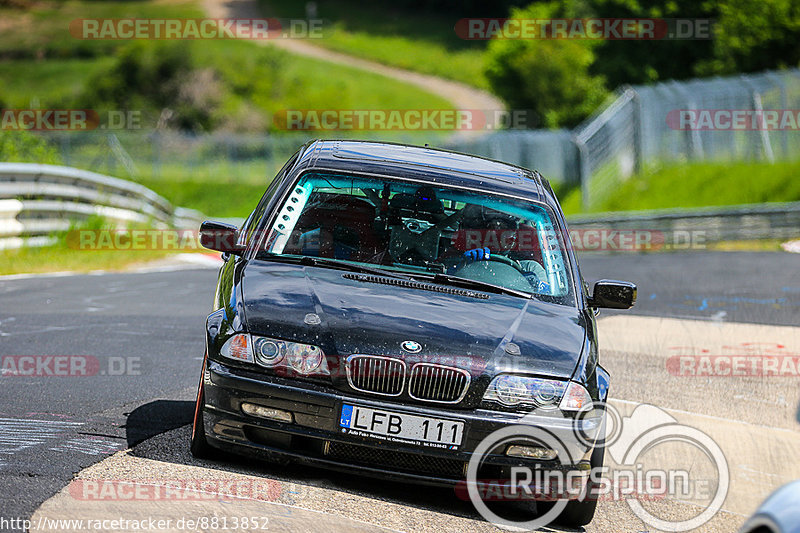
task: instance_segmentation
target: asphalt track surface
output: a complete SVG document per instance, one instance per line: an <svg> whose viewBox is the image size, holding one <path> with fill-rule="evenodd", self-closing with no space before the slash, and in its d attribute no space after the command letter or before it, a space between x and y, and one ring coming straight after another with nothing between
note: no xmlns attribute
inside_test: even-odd
<svg viewBox="0 0 800 533"><path fill-rule="evenodd" d="M691 253L588 255L579 258L583 276L589 282L602 278L617 278L632 281L638 285L638 300L633 310L624 312L628 314L747 323L794 326L800 326L800 254L774 253L695 252ZM601 317L610 313L602 310Z"/></svg>
<svg viewBox="0 0 800 533"><path fill-rule="evenodd" d="M26 518L82 470L120 450L135 446L140 455L158 460L189 463L185 439L203 348L203 324L210 307L216 273L213 269L166 272L63 276L40 276L23 279L0 279L0 356L81 356L90 363L94 375L78 377L0 375L0 518ZM678 252L649 254L585 255L580 260L584 277L590 282L604 277L634 281L640 288L636 316L665 317L718 324L743 323L788 326L800 325L800 255L783 253ZM710 398L687 393L688 401L680 401L681 393L658 389L657 385L632 374L623 350L606 362L619 386L616 396L632 401L649 401L675 409L693 405L692 398L706 415L728 417L725 406L715 412L707 407ZM357 478L327 478L335 494L370 493L410 509L431 507L428 494L409 494L408 488L377 487L374 482ZM799 427L793 415L797 408L795 386L785 382L778 386L783 403L770 426L793 432ZM454 500L435 508L444 516L474 515L468 504ZM762 420L763 405L751 402L741 404L754 421ZM302 469L281 474L307 481L324 475ZM709 386L711 393L725 399L729 385ZM601 322L625 315L602 311ZM233 468L248 469L250 465L232 462ZM766 399L775 392L770 389L763 392ZM231 465L216 465L224 471Z"/></svg>

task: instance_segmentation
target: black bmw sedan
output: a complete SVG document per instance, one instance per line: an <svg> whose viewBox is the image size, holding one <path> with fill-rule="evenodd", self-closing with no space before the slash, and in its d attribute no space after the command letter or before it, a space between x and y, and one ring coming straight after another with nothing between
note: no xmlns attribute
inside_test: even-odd
<svg viewBox="0 0 800 533"><path fill-rule="evenodd" d="M598 363L595 311L598 307L629 308L635 300L635 287L627 282L599 281L590 294L578 268L561 209L548 182L536 172L487 159L435 149L384 143L345 141L314 141L303 146L281 169L242 228L206 221L201 228L202 245L224 253L212 311L207 320L206 349L193 426L191 452L202 458L225 451L255 455L268 460L288 460L416 483L455 485L464 482L474 450L497 430L518 425L545 428L564 443L560 465L579 472L602 464L603 405L609 392L609 375ZM480 459L480 479L505 479L516 465L555 462L556 451L523 437L497 445ZM576 497L559 515L563 524L580 525L592 520L597 499Z"/></svg>

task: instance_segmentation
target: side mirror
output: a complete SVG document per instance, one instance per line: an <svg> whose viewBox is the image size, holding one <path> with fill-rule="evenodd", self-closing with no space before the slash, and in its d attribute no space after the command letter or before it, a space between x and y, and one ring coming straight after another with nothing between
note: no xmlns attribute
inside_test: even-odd
<svg viewBox="0 0 800 533"><path fill-rule="evenodd" d="M206 248L224 253L239 255L243 252L244 248L237 244L238 236L238 230L235 226L219 222L211 221L204 221L200 227L200 244Z"/></svg>
<svg viewBox="0 0 800 533"><path fill-rule="evenodd" d="M588 307L593 308L628 309L632 307L636 301L637 289L636 285L632 283L624 281L608 280L600 280L595 283L592 296L588 299Z"/></svg>

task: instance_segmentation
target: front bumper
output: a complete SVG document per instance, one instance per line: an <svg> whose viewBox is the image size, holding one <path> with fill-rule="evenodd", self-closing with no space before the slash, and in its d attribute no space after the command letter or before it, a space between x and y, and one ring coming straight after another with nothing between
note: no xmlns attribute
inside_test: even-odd
<svg viewBox="0 0 800 533"><path fill-rule="evenodd" d="M576 426L593 441L601 424L600 415L577 420L562 417L558 411L548 414L520 414L477 409L458 409L395 403L382 399L345 394L331 387L278 377L250 373L209 360L204 377L204 428L209 445L238 454L253 455L269 460L291 461L373 476L434 485L453 485L465 479L467 466L473 452L482 440L497 430L522 423L544 428L560 439L572 459L563 466L556 461L537 464L562 469L584 469L593 449L575 436ZM465 421L462 444L455 450L390 442L343 433L339 423L342 407L344 403L416 415ZM485 458L479 473L481 479L505 479L511 466L531 466L535 461L506 456L499 448ZM245 402L292 412L294 421L290 423L246 415L240 407Z"/></svg>

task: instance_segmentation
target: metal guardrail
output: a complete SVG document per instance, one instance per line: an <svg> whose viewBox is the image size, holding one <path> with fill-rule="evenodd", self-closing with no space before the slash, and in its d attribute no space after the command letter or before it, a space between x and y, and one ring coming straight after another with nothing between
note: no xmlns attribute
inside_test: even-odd
<svg viewBox="0 0 800 533"><path fill-rule="evenodd" d="M157 228L177 227L182 228L197 227L204 217L197 211L172 206L167 200L144 186L124 180L70 167L23 163L0 163L0 249L47 245L54 242L53 233L67 230L76 222L82 221L92 216L99 216L122 227L132 224L147 224Z"/></svg>
<svg viewBox="0 0 800 533"><path fill-rule="evenodd" d="M197 211L176 207L154 192L136 183L69 167L21 163L0 163L0 249L51 244L54 240L53 233L67 230L76 222L96 214L123 227L132 224L146 224L156 228L196 228L204 217ZM698 237L705 243L722 241L776 238L787 239L800 237L800 202L791 202L688 209L672 209L570 216L568 220L569 230L644 231L659 233L663 245L687 244L675 240Z"/></svg>
<svg viewBox="0 0 800 533"><path fill-rule="evenodd" d="M690 248L696 238L698 244L726 241L766 239L790 239L800 237L800 202L781 203L749 204L744 205L690 209L670 209L617 213L603 213L592 215L580 215L568 217L567 221L570 231L579 230L626 231L646 231L658 233L662 244L674 247L678 245Z"/></svg>

